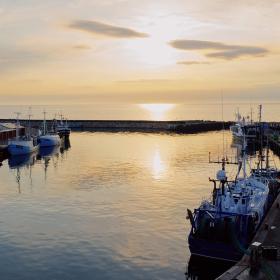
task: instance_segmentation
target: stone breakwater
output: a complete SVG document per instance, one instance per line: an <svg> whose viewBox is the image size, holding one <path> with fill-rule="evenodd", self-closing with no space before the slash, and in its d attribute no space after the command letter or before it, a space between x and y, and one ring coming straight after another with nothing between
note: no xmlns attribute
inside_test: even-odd
<svg viewBox="0 0 280 280"><path fill-rule="evenodd" d="M210 121L195 120L193 121L141 121L133 120L129 121L125 120L68 120L68 124L72 131L97 131L120 132L163 132L186 133L191 133L204 132L216 130L228 129L232 122ZM30 125L34 128L39 128L42 124L42 120L32 120ZM21 120L21 125L25 126L29 125L27 120ZM0 122L13 122L16 120L6 119L2 119ZM47 126L51 127L54 121L47 121Z"/></svg>

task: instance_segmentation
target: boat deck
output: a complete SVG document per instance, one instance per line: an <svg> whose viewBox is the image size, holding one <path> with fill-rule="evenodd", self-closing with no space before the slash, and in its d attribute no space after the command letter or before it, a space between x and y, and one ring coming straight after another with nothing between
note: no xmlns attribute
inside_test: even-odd
<svg viewBox="0 0 280 280"><path fill-rule="evenodd" d="M250 256L245 255L237 264L224 273L224 274L217 278L217 280L248 280L255 279L253 280L271 279L273 280L280 279L280 260L279 256L280 248L280 196L279 194L266 216L252 242L260 242L264 246L276 246L278 249L278 256L277 260L272 260L261 258L260 263L260 267L253 273L255 274L250 273Z"/></svg>

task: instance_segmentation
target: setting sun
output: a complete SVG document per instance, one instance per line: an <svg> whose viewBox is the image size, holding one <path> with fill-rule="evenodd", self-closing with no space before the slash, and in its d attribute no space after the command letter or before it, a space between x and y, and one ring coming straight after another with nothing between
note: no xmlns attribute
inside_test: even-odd
<svg viewBox="0 0 280 280"><path fill-rule="evenodd" d="M252 267L256 275L261 277L268 261L273 278L280 279L280 268L276 253L279 248L280 223L276 205L280 200L280 82L279 78L280 40L280 0L204 0L200 1L184 0L48 0L0 0L0 23L1 35L0 58L0 188L1 201L0 264L1 279L80 280L181 279L223 279L234 271L234 278L250 277ZM268 216L275 228L272 237L270 228L263 233ZM251 252L254 258L244 262L243 253ZM260 246L254 242L261 233L263 237ZM264 250L262 244L269 245L269 250ZM224 271L234 264L228 273Z"/></svg>
<svg viewBox="0 0 280 280"><path fill-rule="evenodd" d="M140 107L148 111L152 116L155 120L163 120L167 112L174 108L175 106L175 104L156 104L150 103L152 104L140 104Z"/></svg>

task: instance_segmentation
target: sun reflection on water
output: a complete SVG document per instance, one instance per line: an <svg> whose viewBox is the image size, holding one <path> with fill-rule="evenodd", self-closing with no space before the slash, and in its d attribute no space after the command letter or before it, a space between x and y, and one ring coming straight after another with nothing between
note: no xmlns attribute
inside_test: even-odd
<svg viewBox="0 0 280 280"><path fill-rule="evenodd" d="M153 178L157 180L161 178L165 172L166 170L166 166L161 157L160 152L159 150L156 150L153 156L152 163L152 172Z"/></svg>

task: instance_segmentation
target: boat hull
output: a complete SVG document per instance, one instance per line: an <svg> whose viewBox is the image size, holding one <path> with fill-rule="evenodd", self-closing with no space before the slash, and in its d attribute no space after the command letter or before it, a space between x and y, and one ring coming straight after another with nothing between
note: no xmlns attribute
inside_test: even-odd
<svg viewBox="0 0 280 280"><path fill-rule="evenodd" d="M56 146L60 145L61 141L59 136L57 135L44 135L39 138L39 141L40 147L49 147Z"/></svg>
<svg viewBox="0 0 280 280"><path fill-rule="evenodd" d="M232 244L228 244L217 242L212 242L202 239L195 238L191 233L188 238L190 252L194 255L201 256L214 259L218 259L223 261L238 262L242 257L244 253L233 245Z"/></svg>
<svg viewBox="0 0 280 280"><path fill-rule="evenodd" d="M9 144L8 146L8 150L9 154L14 155L24 155L32 153L38 150L38 146L25 145L13 144Z"/></svg>

